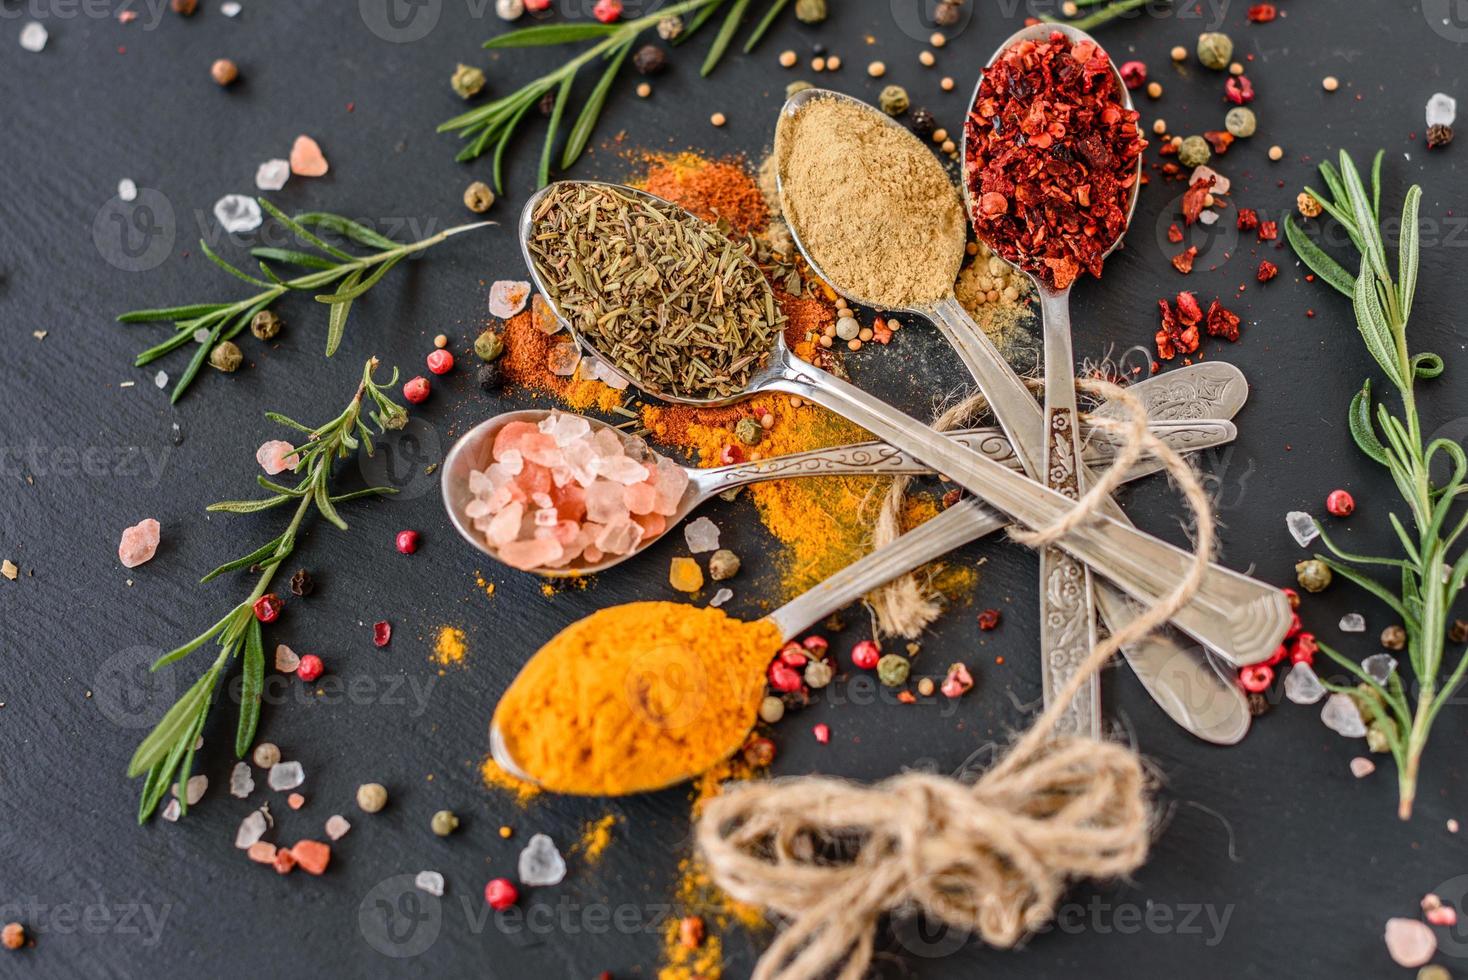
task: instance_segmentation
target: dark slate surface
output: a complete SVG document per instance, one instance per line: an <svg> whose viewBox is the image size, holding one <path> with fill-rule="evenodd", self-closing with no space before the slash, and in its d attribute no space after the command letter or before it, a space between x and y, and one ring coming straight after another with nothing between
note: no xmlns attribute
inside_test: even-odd
<svg viewBox="0 0 1468 980"><path fill-rule="evenodd" d="M287 683L270 689L260 732L307 767L305 810L275 806L280 841L311 835L338 809L355 821L325 878L281 877L249 864L229 845L247 806L226 796L232 705L216 711L199 762L214 788L185 822L137 827L125 763L146 725L202 666L197 659L145 685L138 665L212 621L243 588L240 580L197 586L199 573L275 532L270 517L208 519L202 506L250 488L267 407L312 420L334 416L369 354L414 371L438 331L465 343L484 316L485 281L520 275L518 253L506 229L456 241L362 301L339 356L322 360L323 313L303 298L282 307L290 326L272 349L249 343L250 368L228 378L210 371L176 409L130 359L161 332L111 322L122 309L235 293L195 247L220 194L250 190L256 163L315 133L333 164L326 180L293 180L277 201L383 220L399 235L461 221L460 191L485 166L462 167L432 125L461 108L444 83L456 60L484 62L477 43L503 29L487 1L392 3L419 19L379 37L383 2L249 3L233 22L210 0L187 22L146 1L129 27L104 14L122 3L0 2L0 96L6 127L0 172L0 374L5 394L0 552L23 568L20 582L0 582L0 918L26 921L37 947L0 960L4 976L544 976L655 976L660 925L689 836L684 790L613 803L545 800L522 812L477 780L490 706L526 655L563 625L606 604L665 594L671 543L588 587L543 597L536 581L487 566L455 538L422 471L467 423L520 400L486 403L463 370L450 377L376 474L404 488L401 499L352 508L350 535L312 527L298 555L321 583L268 637L325 656L331 672L320 697ZM880 975L924 978L1106 976L1398 976L1379 938L1386 917L1411 914L1430 888L1454 901L1468 891L1462 843L1443 828L1464 813L1463 706L1443 714L1412 824L1397 823L1391 767L1358 782L1346 764L1361 748L1324 730L1313 711L1285 704L1236 749L1207 748L1172 728L1123 670L1108 674L1108 713L1157 765L1163 818L1150 862L1127 884L1077 888L1058 928L1013 953L911 925L880 935ZM1447 379L1423 387L1427 430L1463 438L1463 302L1462 146L1428 156L1419 137L1424 100L1437 89L1461 94L1467 24L1442 0L1343 4L1285 0L1288 17L1264 28L1246 25L1244 2L1212 2L1113 24L1102 36L1118 57L1145 57L1168 94L1144 110L1186 132L1219 126L1221 78L1172 68L1165 52L1221 21L1251 61L1262 132L1225 158L1239 203L1279 216L1322 155L1343 144L1361 156L1387 146L1386 199L1393 207L1412 180L1424 185L1422 279L1413 327L1417 346L1447 357ZM1299 554L1282 526L1287 509L1319 509L1330 488L1350 488L1363 508L1341 534L1357 550L1386 549L1389 484L1352 449L1343 420L1349 394L1371 370L1341 299L1301 279L1287 252L1219 238L1187 283L1205 295L1242 293L1245 340L1206 351L1243 366L1255 387L1237 444L1203 459L1218 488L1224 559L1284 585ZM773 67L777 51L823 41L846 59L837 87L875 97L861 66L876 56L952 129L980 62L1023 18L1015 3L984 4L929 72L915 63L923 40L908 4L847 1L819 32L785 19L755 58L733 58L708 82L695 77L706 39L681 52L649 102L620 85L580 175L620 176L627 164L602 142L625 129L627 145L761 154L788 74ZM906 709L848 689L781 729L779 773L830 772L871 780L915 764L948 769L1025 721L1017 705L1036 699L1034 562L1014 546L993 541L967 553L988 558L977 603L1005 609L1003 628L980 639L969 607L942 621L921 658L933 671L962 656L977 665L981 687L961 703ZM1149 342L1157 297L1180 288L1159 241L1176 184L1147 189L1129 248L1077 291L1078 355L1092 357ZM603 863L528 896L525 919L489 918L479 892L538 830L569 846L585 821L610 810L626 820ZM911 329L893 349L851 362L856 379L916 412L963 378L927 330ZM1385 611L1340 586L1308 604L1308 624L1363 657ZM164 523L164 544L154 562L128 573L113 558L120 529L147 515ZM1180 542L1178 501L1156 483L1129 495L1141 525ZM427 661L432 628L446 622L469 631L469 666L440 675ZM769 542L745 502L708 508L751 560ZM490 86L500 94L557 62L559 50L498 57ZM512 158L504 221L527 195L537 147L526 142ZM376 818L355 813L352 790L367 779L387 783L393 803ZM450 882L443 901L405 898L407 875L439 868ZM728 976L747 976L764 940L728 938ZM38 57L14 43L27 16L45 19L52 42ZM207 80L217 56L235 57L245 78L226 93ZM466 820L449 841L428 834L429 815L448 805ZM393 531L420 527L425 547L411 560L390 550ZM753 613L769 588L749 574L733 608ZM1338 636L1335 621L1350 609L1367 614L1368 637ZM386 651L371 646L368 624L385 617L398 627ZM1267 255L1285 270L1270 287L1251 282L1257 259ZM1449 966L1464 972L1465 941L1440 930ZM123 176L144 189L135 207L112 198ZM816 720L833 725L829 748L807 735ZM474 584L477 569L498 585L491 600ZM937 91L940 72L960 80L956 94ZM1290 151L1279 165L1264 158L1273 141ZM1344 81L1334 96L1319 89L1327 73Z"/></svg>

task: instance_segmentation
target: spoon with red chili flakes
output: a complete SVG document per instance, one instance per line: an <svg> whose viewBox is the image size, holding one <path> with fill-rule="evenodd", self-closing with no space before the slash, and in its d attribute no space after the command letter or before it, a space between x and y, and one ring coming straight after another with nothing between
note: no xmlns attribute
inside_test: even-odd
<svg viewBox="0 0 1468 980"><path fill-rule="evenodd" d="M1136 206L1141 180L1141 153L1145 146L1125 84L1108 54L1084 31L1041 24L1016 33L1001 46L979 81L964 128L964 195L976 234L1004 259L1028 274L1037 288L1043 325L1046 377L1041 471L1048 487L1074 499L1084 492L1087 474L1080 455L1069 307L1069 289L1084 273L1099 278L1105 258L1119 245ZM1071 668L1095 642L1096 595L1089 570L1057 548L1041 553L1041 645L1046 701L1063 686ZM1065 728L1081 734L1099 735L1099 684L1091 684L1088 695L1074 699Z"/></svg>

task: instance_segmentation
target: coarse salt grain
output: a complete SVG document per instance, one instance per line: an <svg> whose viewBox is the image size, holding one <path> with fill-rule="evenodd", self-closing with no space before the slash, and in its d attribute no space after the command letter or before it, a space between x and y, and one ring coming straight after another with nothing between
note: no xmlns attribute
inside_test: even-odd
<svg viewBox="0 0 1468 980"><path fill-rule="evenodd" d="M1368 758L1359 756L1351 759L1349 765L1351 773L1358 779L1364 778L1374 773L1376 766L1374 762Z"/></svg>
<svg viewBox="0 0 1468 980"><path fill-rule="evenodd" d="M160 814L163 819L170 822L177 822L181 813L181 807L178 800L175 798L169 800Z"/></svg>
<svg viewBox="0 0 1468 980"><path fill-rule="evenodd" d="M507 319L516 315L523 310L531 294L531 284L525 281L500 280L493 283L490 288L488 303L489 312L494 316L503 319Z"/></svg>
<svg viewBox="0 0 1468 980"><path fill-rule="evenodd" d="M329 165L318 143L311 137L303 134L297 137L291 150L289 160L291 171L296 175L306 177L321 177L329 171Z"/></svg>
<svg viewBox="0 0 1468 980"><path fill-rule="evenodd" d="M258 229L264 221L260 205L253 197L239 194L228 194L220 198L213 207L214 216L226 233L247 233Z"/></svg>
<svg viewBox="0 0 1468 980"><path fill-rule="evenodd" d="M164 388L168 385L169 377L167 371L159 370L154 377L154 384L160 389Z"/></svg>
<svg viewBox="0 0 1468 980"><path fill-rule="evenodd" d="M1387 921L1384 937L1389 954L1398 965L1407 968L1415 968L1425 965L1435 953L1437 948L1436 936L1426 924L1418 920L1405 918L1392 918Z"/></svg>
<svg viewBox="0 0 1468 980"><path fill-rule="evenodd" d="M325 822L325 831L328 837L335 841L346 835L351 830L351 823L339 814L334 814Z"/></svg>
<svg viewBox="0 0 1468 980"><path fill-rule="evenodd" d="M277 671L287 674L294 673L299 666L300 658L290 647L284 644L279 644L275 651L275 667Z"/></svg>
<svg viewBox="0 0 1468 980"><path fill-rule="evenodd" d="M251 768L247 761L238 761L231 772L229 792L234 797L243 799L248 797L255 787Z"/></svg>
<svg viewBox="0 0 1468 980"><path fill-rule="evenodd" d="M272 790L280 791L293 789L301 785L304 781L304 771L302 765L298 762L291 761L277 763L270 768L267 778L267 783Z"/></svg>
<svg viewBox="0 0 1468 980"><path fill-rule="evenodd" d="M220 10L223 15L231 18L238 17L242 10L242 5L234 0L230 0L222 4Z"/></svg>
<svg viewBox="0 0 1468 980"><path fill-rule="evenodd" d="M45 47L49 38L49 34L46 28L38 22L33 21L26 24L22 29L19 35L20 46L27 51L35 53L41 52Z"/></svg>
<svg viewBox="0 0 1468 980"><path fill-rule="evenodd" d="M415 877L414 884L418 889L435 896L443 896L445 881L443 875L438 872L424 870Z"/></svg>
<svg viewBox="0 0 1468 980"><path fill-rule="evenodd" d="M290 161L282 159L270 159L260 164L257 169L255 180L258 189L270 191L277 191L283 188L288 181L291 171Z"/></svg>
<svg viewBox="0 0 1468 980"><path fill-rule="evenodd" d="M132 202L138 197L138 190L135 182L128 178L124 178L118 182L117 194L120 200L127 202Z"/></svg>
<svg viewBox="0 0 1468 980"><path fill-rule="evenodd" d="M156 519L149 518L123 530L118 550L119 560L124 567L134 568L148 561L154 557L161 538L161 526Z"/></svg>
<svg viewBox="0 0 1468 980"><path fill-rule="evenodd" d="M299 456L295 452L292 444L283 440L271 440L264 443L257 449L256 460L268 475L274 475L293 469L299 462Z"/></svg>

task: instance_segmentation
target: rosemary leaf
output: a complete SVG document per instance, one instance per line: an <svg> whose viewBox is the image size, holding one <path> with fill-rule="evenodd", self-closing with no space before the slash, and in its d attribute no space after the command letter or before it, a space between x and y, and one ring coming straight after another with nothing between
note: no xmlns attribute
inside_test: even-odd
<svg viewBox="0 0 1468 980"><path fill-rule="evenodd" d="M605 71L587 100L570 133L563 151L560 165L563 170L569 168L581 155L600 116L612 83L631 48L630 42L617 49Z"/></svg>
<svg viewBox="0 0 1468 980"><path fill-rule="evenodd" d="M564 111L569 98L575 74L569 74L561 83L550 119L541 155L538 176L539 184L543 185L549 182L550 163L554 145Z"/></svg>
<svg viewBox="0 0 1468 980"><path fill-rule="evenodd" d="M339 215L325 212L307 212L295 216L296 225L319 228L339 234L358 244L386 251L398 248L400 244L357 222Z"/></svg>
<svg viewBox="0 0 1468 980"><path fill-rule="evenodd" d="M262 630L259 621L252 619L246 633L242 671L242 685L240 697L240 713L236 736L235 751L237 757L243 759L249 751L253 743L259 719L264 676L264 659Z"/></svg>
<svg viewBox="0 0 1468 980"><path fill-rule="evenodd" d="M700 69L701 76L706 77L711 74L730 44L749 5L750 0L734 0Z"/></svg>
<svg viewBox="0 0 1468 980"><path fill-rule="evenodd" d="M617 31L619 26L585 22L541 25L520 29L486 41L483 46L486 50L545 46L569 43L595 38L604 37Z"/></svg>
<svg viewBox="0 0 1468 980"><path fill-rule="evenodd" d="M259 259L267 259L317 269L333 269L339 266L340 262L309 253L288 249L269 247L258 247L251 250L251 255Z"/></svg>
<svg viewBox="0 0 1468 980"><path fill-rule="evenodd" d="M328 322L328 329L325 352L327 357L333 356L339 347L344 335L347 321L353 301L353 296L349 296L332 304ZM356 270L343 281L338 294L349 293L361 279L361 270ZM320 296L317 301L323 301Z"/></svg>
<svg viewBox="0 0 1468 980"><path fill-rule="evenodd" d="M742 51L747 54L752 52L791 0L774 0L747 40Z"/></svg>

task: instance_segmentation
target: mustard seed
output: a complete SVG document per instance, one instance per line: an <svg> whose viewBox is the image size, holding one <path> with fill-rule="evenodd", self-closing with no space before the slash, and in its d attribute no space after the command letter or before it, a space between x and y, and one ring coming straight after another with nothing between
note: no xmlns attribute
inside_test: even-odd
<svg viewBox="0 0 1468 980"><path fill-rule="evenodd" d="M710 116L710 123L716 127L721 127L725 125L727 120L724 114L720 112L716 112Z"/></svg>
<svg viewBox="0 0 1468 980"><path fill-rule="evenodd" d="M919 54L919 63L926 67L932 67L935 63L936 59L934 54L931 51L925 50Z"/></svg>
<svg viewBox="0 0 1468 980"><path fill-rule="evenodd" d="M875 61L868 64L867 72L870 77L877 78L882 77L886 72L886 67L884 63L880 61Z"/></svg>
<svg viewBox="0 0 1468 980"><path fill-rule="evenodd" d="M789 68L794 67L798 62L798 56L796 52L792 50L786 50L779 55L779 63L782 67Z"/></svg>

